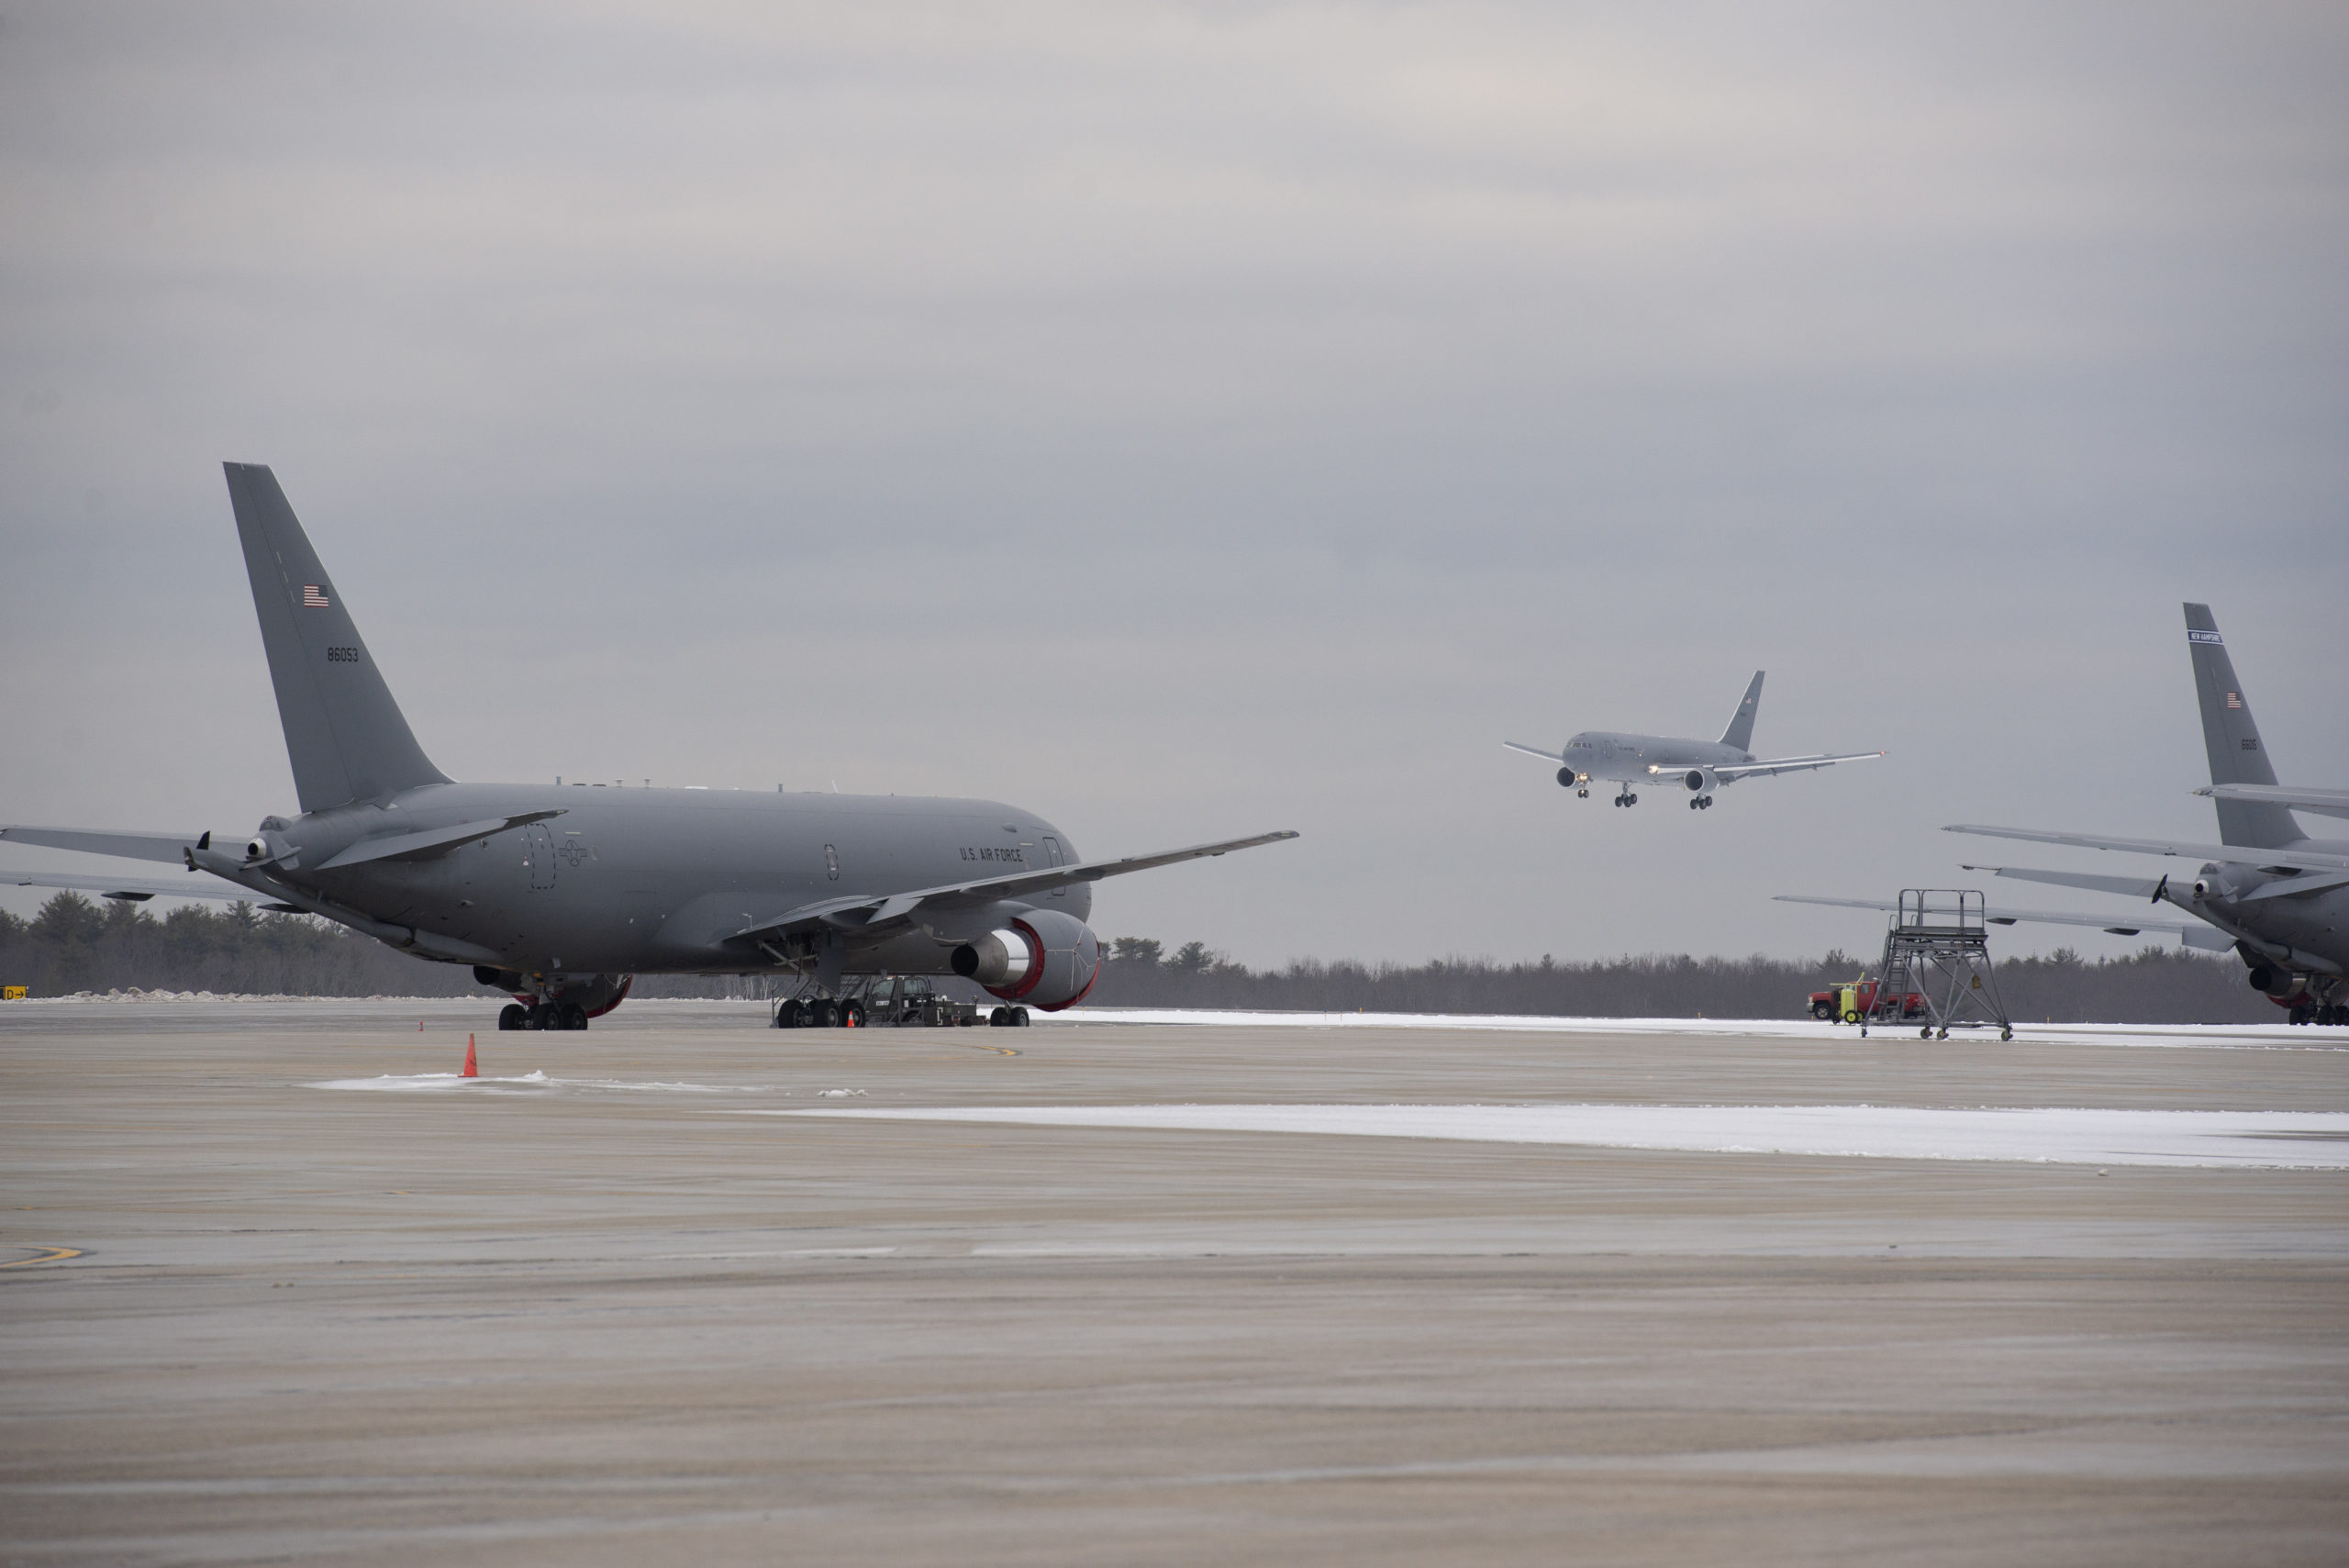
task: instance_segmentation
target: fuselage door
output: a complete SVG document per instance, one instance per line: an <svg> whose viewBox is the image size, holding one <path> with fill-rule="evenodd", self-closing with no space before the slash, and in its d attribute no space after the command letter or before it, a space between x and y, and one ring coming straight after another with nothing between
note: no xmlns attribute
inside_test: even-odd
<svg viewBox="0 0 2349 1568"><path fill-rule="evenodd" d="M1041 845L1044 851L1048 867L1057 868L1065 863L1063 849L1058 840L1050 834L1041 838ZM1064 898L1067 890L1064 885L1051 889L1051 897Z"/></svg>
<svg viewBox="0 0 2349 1568"><path fill-rule="evenodd" d="M525 835L526 861L529 869L531 887L535 890L548 890L554 885L557 863L551 831L543 822L529 825Z"/></svg>

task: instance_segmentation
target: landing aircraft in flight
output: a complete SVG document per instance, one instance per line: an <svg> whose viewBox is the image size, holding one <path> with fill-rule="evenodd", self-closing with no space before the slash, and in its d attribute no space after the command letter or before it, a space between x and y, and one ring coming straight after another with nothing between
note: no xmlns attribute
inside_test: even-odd
<svg viewBox="0 0 2349 1568"><path fill-rule="evenodd" d="M2183 608L2211 784L2197 792L2216 803L2220 842L2210 843L2108 837L1978 825L1954 825L1947 831L2097 850L2203 861L2190 881L2165 874L2156 880L2008 867L1969 866L1998 876L2127 895L2176 906L2221 932L2249 967L2249 984L2288 1010L2293 1022L2349 1024L2349 840L2311 839L2295 820L2294 811L2349 817L2349 790L2280 786L2209 606L2188 602Z"/></svg>
<svg viewBox="0 0 2349 1568"><path fill-rule="evenodd" d="M426 758L269 467L230 463L225 469L301 811L266 817L244 843L216 843L214 834L5 827L0 840L184 866L187 882L18 873L0 878L10 884L87 888L116 898L261 899L269 909L321 916L424 959L471 966L477 983L511 995L499 1028L577 1029L620 1004L637 973L784 973L810 995L778 1012L776 1022L850 1023L855 1010L837 998L848 973L954 974L975 981L1002 1001L994 1021L1024 1023L1027 1006L1056 1011L1082 1000L1097 978L1101 945L1086 922L1097 880L1295 838L1285 830L1119 860L1083 861L1065 832L1024 808L976 799L453 783Z"/></svg>
<svg viewBox="0 0 2349 1568"><path fill-rule="evenodd" d="M1748 750L1765 673L1757 671L1730 723L1718 741L1618 732L1584 731L1570 738L1559 754L1515 742L1504 742L1505 747L1559 764L1556 783L1587 799L1594 779L1619 784L1613 805L1629 807L1639 801L1635 787L1642 781L1683 787L1692 810L1710 808L1716 789L1742 779L1822 768L1844 762L1879 758L1886 752L1823 754L1758 760Z"/></svg>

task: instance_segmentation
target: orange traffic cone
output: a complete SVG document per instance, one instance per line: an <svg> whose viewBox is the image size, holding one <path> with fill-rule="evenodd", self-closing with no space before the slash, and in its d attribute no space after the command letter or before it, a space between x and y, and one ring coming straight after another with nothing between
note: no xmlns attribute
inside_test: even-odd
<svg viewBox="0 0 2349 1568"><path fill-rule="evenodd" d="M467 1078L478 1077L478 1072L473 1034L469 1033L467 1048L463 1067L461 1076Z"/></svg>

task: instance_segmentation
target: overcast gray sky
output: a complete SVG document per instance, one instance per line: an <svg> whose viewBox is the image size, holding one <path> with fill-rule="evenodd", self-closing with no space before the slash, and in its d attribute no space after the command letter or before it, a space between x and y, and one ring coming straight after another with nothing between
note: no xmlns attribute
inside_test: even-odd
<svg viewBox="0 0 2349 1568"><path fill-rule="evenodd" d="M1951 881L1985 846L1935 830L1957 820L2210 837L2179 600L2211 601L2286 780L2343 785L2349 468L2349 11L2338 6L659 6L0 5L0 821L243 831L293 795L218 462L273 463L433 759L451 775L985 795L1028 805L1102 856L1286 826L1303 841L1105 885L1102 930L1203 939L1242 958L1819 951L1873 943L1874 920L1770 904L1776 891L1868 894ZM1578 801L1500 744L1600 727L1717 734L1753 669L1771 672L1755 739L1765 753L1888 746L1886 761L1738 786L1711 812ZM2125 951L2120 939L2019 930L2009 945ZM2016 845L2008 863L2116 864Z"/></svg>

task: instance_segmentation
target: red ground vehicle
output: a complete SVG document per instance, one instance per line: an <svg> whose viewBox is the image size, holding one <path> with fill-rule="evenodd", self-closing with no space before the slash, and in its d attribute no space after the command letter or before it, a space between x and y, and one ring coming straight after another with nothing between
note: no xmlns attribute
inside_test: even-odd
<svg viewBox="0 0 2349 1568"><path fill-rule="evenodd" d="M1848 985L1809 994L1810 1014L1818 1019L1857 1024L1863 1017L1876 1018L1877 982L1864 975ZM1899 1018L1913 1018L1926 1016L1926 1000L1921 993L1909 992L1901 1001ZM1893 1006L1892 998L1885 998L1884 1016L1890 1017Z"/></svg>

